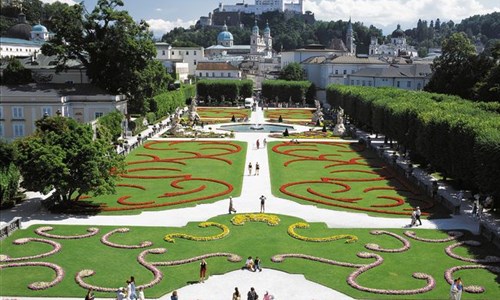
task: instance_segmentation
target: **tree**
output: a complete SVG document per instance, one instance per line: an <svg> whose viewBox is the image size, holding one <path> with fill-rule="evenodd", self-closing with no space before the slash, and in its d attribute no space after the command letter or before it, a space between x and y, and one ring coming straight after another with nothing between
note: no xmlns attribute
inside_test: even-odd
<svg viewBox="0 0 500 300"><path fill-rule="evenodd" d="M112 145L104 139L93 139L93 132L91 126L87 124L79 124L75 120L59 116L54 117L45 117L36 121L36 131L34 135L23 138L15 143L17 151L16 165L18 165L23 178L22 186L29 190L47 193L54 189L54 199L68 203L72 200L79 200L82 195L89 194L97 195L115 192L115 184L118 178L118 174L124 169L123 157L117 154Z"/></svg>
<svg viewBox="0 0 500 300"><path fill-rule="evenodd" d="M3 72L1 83L4 84L23 84L27 83L32 82L32 75L30 70L25 69L23 65L15 58L13 57L9 59L9 63Z"/></svg>
<svg viewBox="0 0 500 300"><path fill-rule="evenodd" d="M457 95L468 99L472 99L472 88L480 79L484 74L485 61L478 59L473 45L464 33L456 33L443 41L442 50L442 55L434 60L432 66L433 74L429 82L425 88L425 90L433 92Z"/></svg>
<svg viewBox="0 0 500 300"><path fill-rule="evenodd" d="M87 74L93 83L110 92L129 96L130 113L144 113L148 110L147 103L154 95L166 88L167 82L166 72L159 62L155 61L156 49L150 33L148 24L144 21L136 23L126 11L116 10L123 5L123 0L99 0L96 6L92 12L87 12L83 3L70 6L62 7L58 14L52 20L52 30L56 33L55 38L46 43L42 47L42 52L47 55L57 55L59 59L58 64L58 70L64 69L66 60L77 57L87 69Z"/></svg>
<svg viewBox="0 0 500 300"><path fill-rule="evenodd" d="M301 81L305 79L305 76L304 71L299 63L290 63L282 70L279 79L290 81Z"/></svg>
<svg viewBox="0 0 500 300"><path fill-rule="evenodd" d="M13 199L17 192L19 184L20 178L20 174L18 169L13 162L16 156L15 148L10 144L5 141L0 140L0 207L2 208L13 204Z"/></svg>

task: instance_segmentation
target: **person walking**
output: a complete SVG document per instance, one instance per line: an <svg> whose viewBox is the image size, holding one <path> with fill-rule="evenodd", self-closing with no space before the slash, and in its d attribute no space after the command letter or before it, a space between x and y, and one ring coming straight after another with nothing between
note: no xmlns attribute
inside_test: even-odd
<svg viewBox="0 0 500 300"><path fill-rule="evenodd" d="M247 295L247 300L256 300L258 299L258 295L255 290L254 287L251 287L251 288Z"/></svg>
<svg viewBox="0 0 500 300"><path fill-rule="evenodd" d="M231 195L229 198L229 214L232 214L233 212L236 213L236 210L233 206L233 200Z"/></svg>
<svg viewBox="0 0 500 300"><path fill-rule="evenodd" d="M201 263L200 264L200 279L199 281L203 283L205 281L206 277L207 265L207 261L206 263L205 259L202 259Z"/></svg>
<svg viewBox="0 0 500 300"><path fill-rule="evenodd" d="M450 300L457 300L458 290L457 279L455 279L451 286L450 291Z"/></svg>
<svg viewBox="0 0 500 300"><path fill-rule="evenodd" d="M172 299L170 300L178 300L179 298L178 299L178 295L177 291L173 291L173 292L170 298Z"/></svg>
<svg viewBox="0 0 500 300"><path fill-rule="evenodd" d="M255 271L259 270L259 272L262 272L261 263L261 261L259 257L256 257L254 261L254 265Z"/></svg>
<svg viewBox="0 0 500 300"><path fill-rule="evenodd" d="M248 167L248 172L250 176L252 173L252 164L253 163L249 162Z"/></svg>
<svg viewBox="0 0 500 300"><path fill-rule="evenodd" d="M256 144L256 148L259 149L260 148L260 144L259 139L257 139Z"/></svg>
<svg viewBox="0 0 500 300"><path fill-rule="evenodd" d="M263 140L263 148L265 148L267 144L267 141L265 137Z"/></svg>
<svg viewBox="0 0 500 300"><path fill-rule="evenodd" d="M461 279L460 276L457 280L457 284L456 282L458 293L457 291L456 298L457 300L461 300L461 298L463 290L463 284Z"/></svg>
<svg viewBox="0 0 500 300"><path fill-rule="evenodd" d="M260 199L259 197L260 201L260 213L264 213L265 211L265 205L266 197L263 195L261 195Z"/></svg>
<svg viewBox="0 0 500 300"><path fill-rule="evenodd" d="M232 300L241 300L241 295L237 287L235 287L235 291L232 296Z"/></svg>
<svg viewBox="0 0 500 300"><path fill-rule="evenodd" d="M418 221L420 226L422 225L421 218L420 220L421 215L421 211L419 206L417 206L415 210L416 214L415 215L416 221ZM416 225L416 222L415 223Z"/></svg>
<svg viewBox="0 0 500 300"><path fill-rule="evenodd" d="M255 166L255 175L258 176L259 175L260 167L259 163L257 162Z"/></svg>

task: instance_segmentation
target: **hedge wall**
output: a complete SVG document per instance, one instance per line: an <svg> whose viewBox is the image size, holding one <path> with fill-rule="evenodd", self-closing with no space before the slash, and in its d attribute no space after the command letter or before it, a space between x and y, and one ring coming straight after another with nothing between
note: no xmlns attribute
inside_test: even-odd
<svg viewBox="0 0 500 300"><path fill-rule="evenodd" d="M424 92L407 91L391 88L377 88L331 85L327 89L327 101L334 107L342 107L345 111L355 122L369 127L394 139L430 163L439 170L462 183L466 187L495 195L500 204L500 117L498 104L473 103L458 97Z"/></svg>
<svg viewBox="0 0 500 300"><path fill-rule="evenodd" d="M196 94L194 85L183 85L180 89L172 91L168 91L155 96L150 104L150 112L155 113L155 119L158 120L175 111L176 107L184 107L186 104L186 100L192 97ZM152 118L150 114L149 119Z"/></svg>
<svg viewBox="0 0 500 300"><path fill-rule="evenodd" d="M309 99L310 97L314 98L314 93L308 92L312 85L312 83L308 81L297 81L275 80L267 80L262 83L262 96L272 101L277 99L281 102L288 102L291 98L293 102L302 102L302 99L306 99L310 102L315 99Z"/></svg>
<svg viewBox="0 0 500 300"><path fill-rule="evenodd" d="M201 80L197 82L197 93L200 98L206 99L210 96L211 99L221 100L223 95L225 100L229 101L233 101L240 97L246 98L247 97L251 97L253 92L253 81L249 80Z"/></svg>

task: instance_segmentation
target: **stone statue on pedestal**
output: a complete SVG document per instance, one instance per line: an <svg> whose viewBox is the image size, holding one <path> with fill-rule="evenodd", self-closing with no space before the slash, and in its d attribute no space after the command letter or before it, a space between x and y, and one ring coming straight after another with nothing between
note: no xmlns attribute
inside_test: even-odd
<svg viewBox="0 0 500 300"><path fill-rule="evenodd" d="M321 105L319 100L315 100L316 111L314 113L312 117L312 123L322 122L324 120L323 116L323 112L321 110Z"/></svg>
<svg viewBox="0 0 500 300"><path fill-rule="evenodd" d="M346 129L344 125L344 111L343 109L339 107L339 109L337 113L337 123L334 128L333 131L334 135L341 136L345 133Z"/></svg>

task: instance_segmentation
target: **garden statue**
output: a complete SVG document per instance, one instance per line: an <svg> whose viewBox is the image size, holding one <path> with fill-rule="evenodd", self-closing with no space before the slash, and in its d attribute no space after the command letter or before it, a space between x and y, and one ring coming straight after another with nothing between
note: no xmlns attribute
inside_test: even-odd
<svg viewBox="0 0 500 300"><path fill-rule="evenodd" d="M189 120L193 122L196 121L200 120L200 118L197 112L197 100L194 98L192 98L191 101L191 105L189 106L189 110L188 114Z"/></svg>
<svg viewBox="0 0 500 300"><path fill-rule="evenodd" d="M321 110L321 105L319 100L315 100L316 111L314 113L311 120L313 124L318 124L316 123L321 122L325 119L323 117L323 113Z"/></svg>
<svg viewBox="0 0 500 300"><path fill-rule="evenodd" d="M339 107L339 109L337 113L337 123L333 129L334 135L338 136L342 136L345 133L346 129L344 125L344 111L343 109Z"/></svg>
<svg viewBox="0 0 500 300"><path fill-rule="evenodd" d="M169 130L167 132L174 135L177 133L180 127L180 115L178 110L176 110L176 111L171 118L171 126Z"/></svg>

